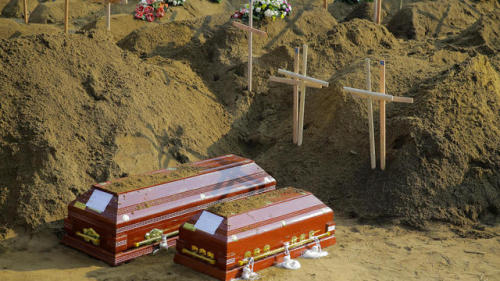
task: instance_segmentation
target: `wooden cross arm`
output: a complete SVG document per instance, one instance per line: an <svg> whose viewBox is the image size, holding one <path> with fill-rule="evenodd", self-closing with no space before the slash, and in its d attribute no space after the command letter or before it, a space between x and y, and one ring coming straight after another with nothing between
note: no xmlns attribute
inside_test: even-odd
<svg viewBox="0 0 500 281"><path fill-rule="evenodd" d="M343 87L344 90L352 94L367 98L372 98L377 100L381 100L389 102L413 103L413 98L402 97L398 97L382 93L369 91L367 90L359 89L348 87Z"/></svg>
<svg viewBox="0 0 500 281"><path fill-rule="evenodd" d="M265 32L254 28L243 24L235 21L233 21L232 24L234 26L239 29L240 29L254 33L260 35L267 36L267 33Z"/></svg>
<svg viewBox="0 0 500 281"><path fill-rule="evenodd" d="M387 95L382 93L359 89L348 87L343 87L344 90L350 93L363 97L392 102L393 100L393 96L391 95Z"/></svg>
<svg viewBox="0 0 500 281"><path fill-rule="evenodd" d="M413 103L414 102L413 98L403 97L393 96L393 102L409 103Z"/></svg>
<svg viewBox="0 0 500 281"><path fill-rule="evenodd" d="M297 79L307 81L305 82L310 82L322 85L323 86L328 87L329 85L329 83L325 81L317 79L299 74L289 71L282 69L278 69L278 73L282 74L286 76L290 76Z"/></svg>
<svg viewBox="0 0 500 281"><path fill-rule="evenodd" d="M308 87L322 89L320 88L323 88L322 84L310 82L306 81L302 81L289 78L285 78L281 77L271 76L269 79L270 81L275 82L298 86L302 84L303 82Z"/></svg>

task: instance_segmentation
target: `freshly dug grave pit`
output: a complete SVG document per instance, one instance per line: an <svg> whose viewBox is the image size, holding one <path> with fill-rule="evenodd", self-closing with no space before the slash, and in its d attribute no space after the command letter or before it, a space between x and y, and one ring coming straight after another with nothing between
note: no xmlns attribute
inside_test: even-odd
<svg viewBox="0 0 500 281"><path fill-rule="evenodd" d="M123 193L142 188L161 184L196 175L203 169L198 167L184 166L178 166L180 167L170 168L171 170L165 172L161 172L150 174L134 175L112 181L102 186L107 190L117 193Z"/></svg>
<svg viewBox="0 0 500 281"><path fill-rule="evenodd" d="M243 199L221 203L211 206L207 210L213 213L224 217L228 217L240 214L267 206L276 202L281 199L285 199L290 196L300 193L305 193L304 191L296 188L290 187L286 187L275 190Z"/></svg>

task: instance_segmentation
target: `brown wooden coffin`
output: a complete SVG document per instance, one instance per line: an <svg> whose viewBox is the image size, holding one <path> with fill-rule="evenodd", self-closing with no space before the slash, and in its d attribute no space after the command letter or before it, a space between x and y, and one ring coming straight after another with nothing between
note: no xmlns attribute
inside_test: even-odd
<svg viewBox="0 0 500 281"><path fill-rule="evenodd" d="M157 248L163 234L168 236L168 246L174 246L177 238L179 226L198 212L214 204L247 197L275 189L276 181L253 161L234 155L227 155L193 163L176 168L171 168L94 185L89 191L77 197L68 207L68 216L64 221L65 235L62 241L65 244L85 252L112 265L116 265L131 259L150 253Z"/></svg>
<svg viewBox="0 0 500 281"><path fill-rule="evenodd" d="M245 199L215 205L207 210L198 213L181 227L176 247L177 251L174 261L214 277L221 280L229 280L241 276L243 267L248 261L251 256L255 259L254 270L257 271L283 261L284 253L284 243L288 241L290 254L292 258L299 256L306 250L315 245L314 237L318 238L322 247L329 246L335 244L335 225L333 219L333 211L312 194L295 188L285 188L258 195Z"/></svg>

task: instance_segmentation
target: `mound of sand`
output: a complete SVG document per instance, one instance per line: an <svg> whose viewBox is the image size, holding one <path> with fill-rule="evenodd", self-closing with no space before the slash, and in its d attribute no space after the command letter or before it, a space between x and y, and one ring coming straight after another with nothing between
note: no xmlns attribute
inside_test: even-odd
<svg viewBox="0 0 500 281"><path fill-rule="evenodd" d="M24 5L22 0L9 0L11 1L6 2L0 14L4 17L8 17L19 18L24 17ZM39 5L39 1L35 0L36 1L28 1L28 12L30 13ZM1 2L0 4L0 8L2 6Z"/></svg>
<svg viewBox="0 0 500 281"><path fill-rule="evenodd" d="M0 91L6 95L0 102L0 200L1 222L34 226L63 217L67 203L91 184L127 174L133 174L225 153L234 153L253 158L283 186L305 187L340 213L367 218L396 218L415 226L422 226L427 220L442 220L462 224L473 224L488 214L499 214L499 122L498 109L500 88L498 73L488 60L499 56L486 57L463 48L448 48L459 42L440 44L429 31L421 41L397 40L387 28L364 19L354 19L340 23L323 8L297 9L288 20L262 23L257 27L268 32L268 38L254 36L254 92L246 92L247 34L231 26L227 13L160 24L150 24L127 35L116 46L114 34L92 31L71 35L39 35L0 41ZM387 61L387 89L390 94L415 97L415 104L388 104L387 109L387 171L369 169L366 101L352 98L341 91L342 86L365 87L363 60L368 57ZM304 145L300 147L291 144L291 86L269 83L268 76L275 75L278 68L292 69L293 47L309 44L308 75L330 81L330 87L321 90L309 89L307 93ZM492 50L496 41L493 28L482 35ZM473 12L463 20L471 26L477 19ZM450 7L449 19L464 16ZM378 80L378 70L373 68L373 88ZM447 5L440 2L431 2L440 9L446 9ZM467 30L465 22L456 32ZM467 1L467 9L477 4ZM488 0L476 5L492 5Z"/></svg>
<svg viewBox="0 0 500 281"><path fill-rule="evenodd" d="M39 4L36 8L31 14L30 18L30 22L47 24L48 23L64 23L64 10L65 0L57 0L55 1L50 1ZM103 3L98 3L81 0L71 1L69 17L71 21L72 20L84 17L90 17L94 16L105 9Z"/></svg>
<svg viewBox="0 0 500 281"><path fill-rule="evenodd" d="M500 50L500 13L491 13L483 16L475 23L454 37L445 41L455 47L469 49L471 48L476 49L483 54L490 55L498 54Z"/></svg>
<svg viewBox="0 0 500 281"><path fill-rule="evenodd" d="M23 23L25 22L20 23L14 19L4 18L0 18L0 39L10 39L22 36L38 34L43 33L48 34L52 34L62 32L61 28L52 25L38 24L31 24L27 25Z"/></svg>
<svg viewBox="0 0 500 281"><path fill-rule="evenodd" d="M401 216L415 224L419 224L426 220L441 220L463 225L478 221L480 216L489 213L497 214L500 207L499 185L500 179L500 119L499 111L500 97L500 76L491 66L487 57L479 55L455 66L433 78L428 79L408 93L415 93L416 103L414 108L404 108L408 115L402 110L398 113L407 117L393 117L389 123L399 135L388 138L390 168L382 179L371 176L364 191L373 195L373 206L381 211L391 209L387 216Z"/></svg>
<svg viewBox="0 0 500 281"><path fill-rule="evenodd" d="M459 32L475 22L480 16L475 7L469 3L457 0L449 1L423 1L410 4L406 6L393 16L388 25L389 30L399 37L410 39L416 39L420 40L424 38L435 37L439 38L448 36Z"/></svg>
<svg viewBox="0 0 500 281"><path fill-rule="evenodd" d="M370 2L364 2L357 5L355 7L345 18L346 22L356 18L362 19L371 20L373 19L373 15L374 3Z"/></svg>
<svg viewBox="0 0 500 281"><path fill-rule="evenodd" d="M90 184L131 173L139 173L205 157L209 154L220 154L231 150L222 142L215 144L229 129L229 120L222 118L226 113L196 75L184 64L164 60L165 67L152 66L118 48L108 35L93 33L86 35L43 35L0 41L0 91L7 94L0 102L0 157L1 199L0 206L2 223L17 223L32 226L64 217L67 204L77 194L89 188Z"/></svg>

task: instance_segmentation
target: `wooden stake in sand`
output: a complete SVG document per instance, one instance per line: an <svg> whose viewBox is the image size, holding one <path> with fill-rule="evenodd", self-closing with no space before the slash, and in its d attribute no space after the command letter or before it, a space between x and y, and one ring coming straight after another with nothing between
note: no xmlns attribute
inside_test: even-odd
<svg viewBox="0 0 500 281"><path fill-rule="evenodd" d="M380 24L381 20L381 10L382 0L374 0L374 14L373 21L378 24Z"/></svg>
<svg viewBox="0 0 500 281"><path fill-rule="evenodd" d="M24 0L24 14L25 24L28 24L29 20L28 9L28 0Z"/></svg>
<svg viewBox="0 0 500 281"><path fill-rule="evenodd" d="M325 10L326 9L328 8L327 1L328 0L323 0L323 4Z"/></svg>
<svg viewBox="0 0 500 281"><path fill-rule="evenodd" d="M299 147L302 143L303 139L303 129L305 105L305 97L306 87L320 88L329 86L328 82L313 78L307 76L307 52L308 48L306 44L303 44L302 74L298 74L299 70L298 64L299 58L299 48L295 49L294 72L281 69L278 70L279 73L292 78L286 78L271 76L270 81L292 85L294 85L294 100L293 117L294 135L293 140ZM298 93L300 88L300 93L299 97L295 96L297 91ZM298 110L298 116L297 113L297 108Z"/></svg>
<svg viewBox="0 0 500 281"><path fill-rule="evenodd" d="M110 21L111 15L111 4L110 0L105 1L107 2L107 30L110 31L111 29L111 25Z"/></svg>
<svg viewBox="0 0 500 281"><path fill-rule="evenodd" d="M301 94L299 100L299 121L298 138L297 145L299 146L302 144L303 140L303 127L304 121L305 107L305 103L306 87L304 83L301 86ZM308 47L305 43L303 46L303 59L302 74L307 77L307 55Z"/></svg>
<svg viewBox="0 0 500 281"><path fill-rule="evenodd" d="M374 129L373 112L373 108L372 99L368 97L368 116L369 134L370 154L371 164L371 168L374 169L376 168L376 159L375 148ZM370 60L368 57L366 60L366 68L367 78L366 82L367 84L366 86L368 91L371 91L371 79Z"/></svg>
<svg viewBox="0 0 500 281"><path fill-rule="evenodd" d="M69 0L65 0L65 20L64 25L65 33L68 34L69 30Z"/></svg>
<svg viewBox="0 0 500 281"><path fill-rule="evenodd" d="M380 164L381 170L385 170L385 164L386 150L385 152L386 144L386 128L385 123L386 119L385 108L385 102L384 100L380 100ZM380 64L380 75L379 88L379 92L385 94L385 61L381 59Z"/></svg>
<svg viewBox="0 0 500 281"><path fill-rule="evenodd" d="M248 89L251 93L252 89L252 76L253 62L252 47L253 33L255 33L259 35L266 35L267 37L267 33L263 31L253 28L253 0L250 0L249 9L249 24L248 26L237 22L232 22L233 26L246 31L248 32L248 85Z"/></svg>
<svg viewBox="0 0 500 281"><path fill-rule="evenodd" d="M381 68L380 92L373 92L370 90L365 90L347 87L343 87L344 90L350 93L361 97L371 99L378 100L380 104L380 165L381 170L385 170L386 162L385 163L386 157L385 152L386 146L385 141L386 137L385 118L386 120L385 109L385 102L394 102L409 103L413 103L413 98L402 97L398 97L390 95L385 94L385 62L381 60L380 64L384 67ZM373 170L375 163L374 159L375 157L374 136L372 139L373 122L370 129L370 148L371 166ZM370 119L370 112L369 117Z"/></svg>
<svg viewBox="0 0 500 281"><path fill-rule="evenodd" d="M298 117L299 95L299 85L297 84L298 85L294 85L293 90L293 143L297 145L298 139L298 121L299 117ZM300 48L296 47L295 49L294 60L294 71L295 73L299 73L300 69ZM298 81L297 79L294 80Z"/></svg>

